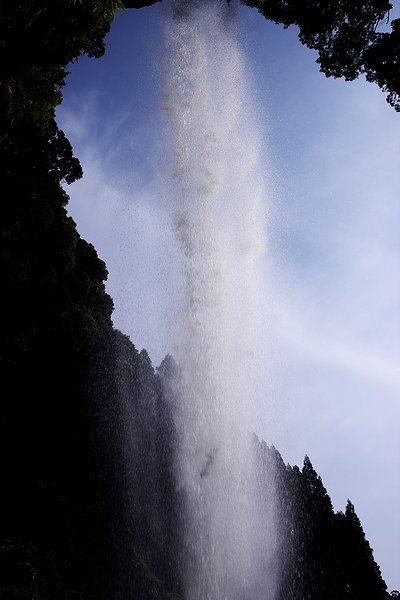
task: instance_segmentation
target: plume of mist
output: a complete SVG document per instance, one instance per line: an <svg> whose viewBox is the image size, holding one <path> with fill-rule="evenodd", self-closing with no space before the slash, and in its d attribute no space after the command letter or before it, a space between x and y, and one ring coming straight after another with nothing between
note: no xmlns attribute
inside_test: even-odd
<svg viewBox="0 0 400 600"><path fill-rule="evenodd" d="M246 68L235 30L235 7L221 2L190 3L175 1L167 7L165 74L166 90L165 110L170 125L171 173L168 189L176 236L181 273L180 288L176 294L179 306L174 329L174 355L180 368L179 401L174 410L179 442L176 451L176 474L185 502L183 542L185 549L185 596L191 600L259 597L257 573L270 569L269 579L271 596L276 575L272 571L274 536L272 490L270 508L260 506L257 489L260 484L256 471L251 432L254 410L252 395L260 377L264 343L260 323L265 292L261 284L267 221L266 192L260 164L260 142L246 81Z"/></svg>

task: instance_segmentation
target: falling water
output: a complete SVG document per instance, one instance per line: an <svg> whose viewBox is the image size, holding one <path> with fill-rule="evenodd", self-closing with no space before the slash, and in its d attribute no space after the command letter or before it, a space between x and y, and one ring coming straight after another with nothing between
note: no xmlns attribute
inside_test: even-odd
<svg viewBox="0 0 400 600"><path fill-rule="evenodd" d="M267 577L269 588L258 592L257 573L269 567L274 525L258 499L259 475L256 471L251 431L254 425L253 389L260 378L264 342L262 334L263 302L262 271L265 246L267 205L260 164L260 140L251 104L251 91L246 81L246 67L236 30L236 7L222 0L190 2L176 0L169 3L166 30L166 110L170 124L173 153L173 174L169 192L171 198L182 274L182 300L176 325L175 358L181 370L179 388L180 401L175 409L178 444L176 455L176 472L185 507L183 539L186 600L223 600L271 598L274 584L273 572Z"/></svg>

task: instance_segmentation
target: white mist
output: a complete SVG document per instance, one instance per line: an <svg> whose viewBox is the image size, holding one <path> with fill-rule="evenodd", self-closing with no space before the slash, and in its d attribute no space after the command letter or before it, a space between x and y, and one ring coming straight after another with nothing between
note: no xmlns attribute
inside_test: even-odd
<svg viewBox="0 0 400 600"><path fill-rule="evenodd" d="M260 159L261 140L253 110L251 88L246 82L246 64L236 33L236 8L222 0L187 2L175 0L167 4L165 69L166 75L166 111L170 129L172 174L167 188L178 245L177 258L182 277L176 293L179 308L174 327L174 357L181 370L179 389L180 402L174 411L179 440L176 452L176 474L185 503L183 540L186 600L232 600L244 598L272 598L276 579L272 570L263 580L269 581L269 589L257 590L258 573L272 563L275 534L273 522L273 492L270 488L270 506L260 505L257 490L260 486L271 486L272 476L261 482L255 468L251 431L254 427L254 389L261 383L265 342L262 325L265 297L263 272L268 205Z"/></svg>

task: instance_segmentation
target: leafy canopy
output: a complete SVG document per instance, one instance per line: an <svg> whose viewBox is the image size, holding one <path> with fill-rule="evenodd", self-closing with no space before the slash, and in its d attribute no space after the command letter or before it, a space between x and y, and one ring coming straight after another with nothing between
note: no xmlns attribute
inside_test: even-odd
<svg viewBox="0 0 400 600"><path fill-rule="evenodd" d="M267 19L280 24L285 28L295 25L299 28L299 38L302 43L318 52L317 62L320 66L320 70L328 77L343 77L348 81L356 79L360 74L364 74L367 80L377 84L387 95L387 102L400 112L400 23L400 19L392 20L390 31L381 31L388 28L392 4L387 0L365 0L361 2L353 0L241 0L245 5L256 8Z"/></svg>

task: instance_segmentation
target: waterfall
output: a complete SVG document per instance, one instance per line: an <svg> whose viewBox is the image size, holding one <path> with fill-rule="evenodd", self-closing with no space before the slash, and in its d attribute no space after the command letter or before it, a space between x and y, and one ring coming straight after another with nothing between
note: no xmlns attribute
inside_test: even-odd
<svg viewBox="0 0 400 600"><path fill-rule="evenodd" d="M273 492L270 488L270 507L261 506L258 489L271 485L271 477L256 472L252 432L254 424L254 389L262 377L264 341L262 331L265 289L262 283L268 207L260 159L261 139L254 114L244 55L238 40L236 17L238 7L222 0L190 2L175 0L166 5L165 108L170 129L171 173L168 190L176 235L181 279L178 316L175 323L174 356L180 369L178 401L174 409L177 434L175 469L184 508L182 537L185 598L189 600L228 600L273 597L275 575L270 567L275 534L272 516ZM262 590L257 588L257 573L264 572ZM266 578L270 587L265 589Z"/></svg>

